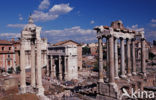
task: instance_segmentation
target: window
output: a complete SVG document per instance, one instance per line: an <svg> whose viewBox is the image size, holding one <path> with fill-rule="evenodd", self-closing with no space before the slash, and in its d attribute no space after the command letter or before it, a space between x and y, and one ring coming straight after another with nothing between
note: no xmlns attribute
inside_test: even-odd
<svg viewBox="0 0 156 100"><path fill-rule="evenodd" d="M4 47L2 47L2 51L4 51Z"/></svg>
<svg viewBox="0 0 156 100"><path fill-rule="evenodd" d="M9 50L11 50L11 47L9 47Z"/></svg>

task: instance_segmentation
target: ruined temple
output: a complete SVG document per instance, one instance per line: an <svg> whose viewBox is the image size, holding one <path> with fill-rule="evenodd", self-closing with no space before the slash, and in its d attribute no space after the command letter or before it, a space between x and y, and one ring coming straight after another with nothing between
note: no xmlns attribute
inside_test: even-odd
<svg viewBox="0 0 156 100"><path fill-rule="evenodd" d="M131 89L138 90L144 90L144 88L150 86L154 86L155 84L155 78L153 73L149 73L146 69L147 65L146 64L146 58L145 42L144 31L138 31L127 29L123 25L122 21L114 21L116 22L112 22L111 26L98 26L93 29L97 31L98 44L98 48L99 66L99 72L98 91L97 100L126 100L130 97L124 97L122 98L124 92L123 89L128 90L126 91L131 91ZM104 78L103 59L103 38L107 39L106 40L107 50L107 63L106 78ZM140 66L136 66L136 48L135 41L140 41L141 45L141 57ZM119 48L118 48L117 44L120 44ZM120 54L119 51L118 51L120 48Z"/></svg>

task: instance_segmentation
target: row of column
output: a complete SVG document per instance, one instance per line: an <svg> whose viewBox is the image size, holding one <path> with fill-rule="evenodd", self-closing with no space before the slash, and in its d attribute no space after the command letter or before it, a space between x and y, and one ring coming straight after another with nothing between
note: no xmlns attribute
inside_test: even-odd
<svg viewBox="0 0 156 100"><path fill-rule="evenodd" d="M126 76L126 71L127 73L127 76L136 75L136 66L135 49L135 39L126 39L126 59L125 58L125 39L121 38L120 39L120 51L121 56L120 71L121 75L120 76L121 78L125 78ZM109 78L109 84L114 83L115 79L115 78L119 78L119 74L118 53L118 39L113 37L114 36L110 36L106 38L107 48L107 75ZM103 82L103 43L103 39L102 37L98 37L99 53L99 82ZM141 71L144 75L146 74L146 70L145 53L145 39L141 39ZM126 65L127 67L127 71L126 70ZM125 61L125 59L126 60L126 64Z"/></svg>
<svg viewBox="0 0 156 100"><path fill-rule="evenodd" d="M58 56L58 60L57 58L58 62L59 72L58 71L59 77L58 75L59 80L62 80L63 78L63 67L64 69L64 79L67 80L68 74L68 57L64 56L63 57L64 60L63 61L61 56ZM52 56L54 55L50 55L50 60L48 56L47 58L48 58L47 62L48 60L47 65L47 76L51 76L52 78L56 78L56 68L55 61L56 59Z"/></svg>
<svg viewBox="0 0 156 100"><path fill-rule="evenodd" d="M37 40L37 41L36 45L32 43L31 48L31 84L32 88L37 88L38 90L38 94L40 95L44 94L44 89L42 85L42 72L41 57L41 47L40 47L41 45L40 40ZM20 66L21 70L20 75L21 86L20 84L21 91L22 93L26 93L26 75L25 68L26 64L25 59L26 61L25 54L25 41L21 41L20 57ZM38 52L35 52L35 47L37 47L36 51Z"/></svg>

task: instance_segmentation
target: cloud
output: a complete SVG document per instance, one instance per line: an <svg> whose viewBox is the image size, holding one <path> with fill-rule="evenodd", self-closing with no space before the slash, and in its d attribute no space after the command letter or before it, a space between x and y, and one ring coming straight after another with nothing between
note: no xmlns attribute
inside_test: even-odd
<svg viewBox="0 0 156 100"><path fill-rule="evenodd" d="M88 29L83 29L79 26L73 26L75 27L67 28L66 28L62 30L48 30L43 32L43 34L44 34L49 38L47 39L51 41L49 42L56 42L60 41L67 40L71 39L76 41L79 42L88 42L95 41L96 39L96 32L94 30Z"/></svg>
<svg viewBox="0 0 156 100"><path fill-rule="evenodd" d="M91 20L90 24L94 24L96 22L93 20Z"/></svg>
<svg viewBox="0 0 156 100"><path fill-rule="evenodd" d="M48 9L50 5L50 1L48 0L43 0L38 7L40 10Z"/></svg>
<svg viewBox="0 0 156 100"><path fill-rule="evenodd" d="M22 28L26 25L24 24L8 24L7 27L16 28Z"/></svg>
<svg viewBox="0 0 156 100"><path fill-rule="evenodd" d="M57 4L52 7L49 11L50 13L55 14L60 14L58 15L63 14L64 14L69 12L73 10L73 8L69 6L69 2L68 4Z"/></svg>
<svg viewBox="0 0 156 100"><path fill-rule="evenodd" d="M144 28L140 28L139 29L138 24L134 24L136 25L132 25L131 27L127 27L128 29L138 31L139 32L140 31L144 31Z"/></svg>
<svg viewBox="0 0 156 100"><path fill-rule="evenodd" d="M22 15L20 13L19 15L19 20L22 21L23 19Z"/></svg>
<svg viewBox="0 0 156 100"><path fill-rule="evenodd" d="M150 24L151 27L156 28L156 24Z"/></svg>
<svg viewBox="0 0 156 100"><path fill-rule="evenodd" d="M152 23L156 23L156 19L152 19L151 21Z"/></svg>
<svg viewBox="0 0 156 100"><path fill-rule="evenodd" d="M56 4L58 5L54 5L51 9L50 8L48 12L41 11L35 10L32 15L32 18L36 21L45 21L54 20L60 16L60 15L68 13L72 11L73 10L72 6L71 8L69 4Z"/></svg>
<svg viewBox="0 0 156 100"><path fill-rule="evenodd" d="M3 39L18 38L20 37L20 33L0 33L0 38Z"/></svg>

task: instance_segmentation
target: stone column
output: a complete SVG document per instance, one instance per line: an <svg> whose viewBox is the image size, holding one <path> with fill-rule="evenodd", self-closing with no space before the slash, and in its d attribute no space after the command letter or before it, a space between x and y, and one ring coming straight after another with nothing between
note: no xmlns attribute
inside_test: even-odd
<svg viewBox="0 0 156 100"><path fill-rule="evenodd" d="M132 39L132 74L135 75L136 75L136 59L135 52L136 54L135 47L135 39Z"/></svg>
<svg viewBox="0 0 156 100"><path fill-rule="evenodd" d="M110 67L109 71L110 75L109 73L109 82L110 84L114 84L115 83L114 76L114 37L112 36L110 36L108 41L109 43L109 69Z"/></svg>
<svg viewBox="0 0 156 100"><path fill-rule="evenodd" d="M106 66L107 67L106 74L107 80L108 82L109 74L109 49L108 45L109 47L108 38L106 38L107 51Z"/></svg>
<svg viewBox="0 0 156 100"><path fill-rule="evenodd" d="M59 80L62 80L62 62L61 64L62 60L60 55L59 58Z"/></svg>
<svg viewBox="0 0 156 100"><path fill-rule="evenodd" d="M37 69L37 83L38 93L39 95L43 95L44 93L44 89L42 85L42 71L41 58L41 42L40 44L41 40L40 39L36 41L38 42L36 43L37 47L37 60L36 58L37 62L37 65L36 63Z"/></svg>
<svg viewBox="0 0 156 100"><path fill-rule="evenodd" d="M47 66L46 70L46 74L49 78L49 55L47 55Z"/></svg>
<svg viewBox="0 0 156 100"><path fill-rule="evenodd" d="M124 40L122 37L120 42L121 44L120 43L121 53L121 77L123 78L127 77L125 75L125 53Z"/></svg>
<svg viewBox="0 0 156 100"><path fill-rule="evenodd" d="M114 40L114 52L115 62L114 60L115 66L115 78L118 79L119 78L118 73L118 39L116 37Z"/></svg>
<svg viewBox="0 0 156 100"><path fill-rule="evenodd" d="M68 68L67 63L67 57L65 55L64 60L64 65L65 71L64 69L65 73L65 78L63 79L67 80L68 76L67 78L68 74L67 76L68 72L67 66Z"/></svg>
<svg viewBox="0 0 156 100"><path fill-rule="evenodd" d="M131 76L131 53L130 48L131 42L130 44L131 40L129 39L126 40L127 52L127 56L125 57L127 57L126 61L127 61L126 65L127 63L127 75L130 76Z"/></svg>
<svg viewBox="0 0 156 100"><path fill-rule="evenodd" d="M25 40L24 42L22 39L21 43L20 47L21 45L20 52L20 70L21 68L20 77L20 83L21 93L26 93L26 79L25 66L25 42L24 44Z"/></svg>
<svg viewBox="0 0 156 100"><path fill-rule="evenodd" d="M144 75L145 77L146 73L146 61L145 54L146 56L145 52L146 54L145 47L145 39L143 37L141 40L141 71Z"/></svg>
<svg viewBox="0 0 156 100"><path fill-rule="evenodd" d="M35 80L36 82L35 75L35 45L33 44L31 44L31 85L33 88L36 87L36 83Z"/></svg>
<svg viewBox="0 0 156 100"><path fill-rule="evenodd" d="M51 54L51 60L50 58L51 66L51 77L54 78L54 71L53 60L53 56Z"/></svg>
<svg viewBox="0 0 156 100"><path fill-rule="evenodd" d="M98 50L99 55L98 53L99 57L99 65L98 63L99 67L99 82L104 82L103 77L104 79L103 74L103 44L102 37L98 38L98 48L99 52Z"/></svg>

